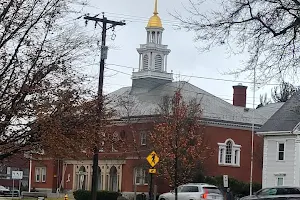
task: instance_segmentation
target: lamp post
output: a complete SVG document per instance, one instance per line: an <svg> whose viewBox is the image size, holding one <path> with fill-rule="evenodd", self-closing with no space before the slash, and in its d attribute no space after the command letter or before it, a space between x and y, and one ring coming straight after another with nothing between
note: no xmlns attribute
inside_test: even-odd
<svg viewBox="0 0 300 200"><path fill-rule="evenodd" d="M256 83L256 68L254 65L254 70L253 87L253 104L252 119L252 123L251 140L251 155L250 172L250 195L252 195L253 191L253 167L254 149L254 142L255 122L255 101Z"/></svg>

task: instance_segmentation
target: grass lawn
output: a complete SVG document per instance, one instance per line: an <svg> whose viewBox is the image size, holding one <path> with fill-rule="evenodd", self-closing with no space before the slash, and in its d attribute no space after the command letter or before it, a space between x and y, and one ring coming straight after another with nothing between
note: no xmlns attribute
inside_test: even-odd
<svg viewBox="0 0 300 200"><path fill-rule="evenodd" d="M46 198L46 200L64 200L64 198ZM22 200L37 200L37 198L25 198Z"/></svg>

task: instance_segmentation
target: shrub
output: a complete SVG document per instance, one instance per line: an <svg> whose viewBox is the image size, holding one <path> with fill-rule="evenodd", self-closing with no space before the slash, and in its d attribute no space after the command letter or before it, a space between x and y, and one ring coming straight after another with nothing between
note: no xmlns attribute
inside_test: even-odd
<svg viewBox="0 0 300 200"><path fill-rule="evenodd" d="M97 194L97 200L117 200L118 197L122 195L121 194L117 192L103 191L98 191ZM91 191L82 190L78 190L73 193L76 200L91 200L92 194L91 196Z"/></svg>
<svg viewBox="0 0 300 200"><path fill-rule="evenodd" d="M91 198L91 193L90 191L82 190L76 190L78 191L74 191L73 194L75 199L78 200L90 200Z"/></svg>
<svg viewBox="0 0 300 200"><path fill-rule="evenodd" d="M234 196L240 197L247 196L249 195L250 191L249 192L250 187L250 184L248 183L243 182L236 179L232 178L229 177L228 184L230 189ZM226 192L225 188L223 186L223 176L211 177L201 177L201 180L199 179L200 177L199 175L194 181L197 182L203 182L214 185L218 186L219 188L223 190L223 192ZM261 189L262 188L261 184L255 183L253 183L253 192L255 192ZM198 177L198 181L197 179Z"/></svg>

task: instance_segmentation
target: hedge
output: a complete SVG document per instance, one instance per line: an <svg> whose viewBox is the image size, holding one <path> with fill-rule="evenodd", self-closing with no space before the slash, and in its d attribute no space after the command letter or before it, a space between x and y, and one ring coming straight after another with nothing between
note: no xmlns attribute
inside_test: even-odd
<svg viewBox="0 0 300 200"><path fill-rule="evenodd" d="M97 200L117 200L118 197L121 196L121 193L117 192L103 191L97 191ZM78 190L73 192L74 198L77 200L91 200L92 198L91 191L82 190Z"/></svg>
<svg viewBox="0 0 300 200"><path fill-rule="evenodd" d="M228 181L228 185L232 192L234 196L239 197L248 196L250 192L250 184L245 182L240 181L236 179L232 178L229 177ZM199 177L199 176L193 181L198 182L203 182L217 186L225 192L225 188L223 186L223 176L209 177L208 176L204 177L205 176ZM258 183L253 183L253 192L255 192L261 189L262 187L262 185Z"/></svg>

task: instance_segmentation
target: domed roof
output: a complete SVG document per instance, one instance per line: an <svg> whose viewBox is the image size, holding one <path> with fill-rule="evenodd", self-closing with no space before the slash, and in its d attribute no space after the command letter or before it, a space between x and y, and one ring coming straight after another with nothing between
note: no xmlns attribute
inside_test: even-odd
<svg viewBox="0 0 300 200"><path fill-rule="evenodd" d="M150 28L162 28L162 23L160 17L158 16L157 7L157 0L155 0L155 6L153 14L153 16L149 19L147 27Z"/></svg>
<svg viewBox="0 0 300 200"><path fill-rule="evenodd" d="M156 14L154 14L149 20L147 27L155 27L162 28L162 23L160 17Z"/></svg>

